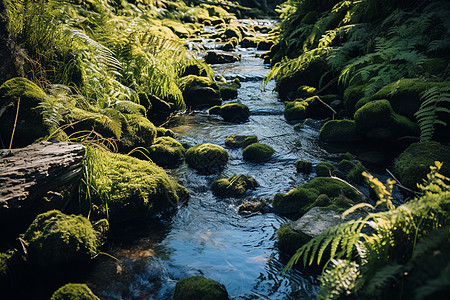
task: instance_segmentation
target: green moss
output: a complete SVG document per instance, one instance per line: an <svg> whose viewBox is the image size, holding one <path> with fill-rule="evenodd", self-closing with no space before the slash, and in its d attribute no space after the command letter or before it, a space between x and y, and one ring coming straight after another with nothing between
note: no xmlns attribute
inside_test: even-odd
<svg viewBox="0 0 450 300"><path fill-rule="evenodd" d="M175 134L171 129L167 129L163 127L156 127L157 137L161 137L166 136L174 138Z"/></svg>
<svg viewBox="0 0 450 300"><path fill-rule="evenodd" d="M344 159L340 161L337 166L338 170L346 174L352 170L356 165L355 163L349 160L345 159Z"/></svg>
<svg viewBox="0 0 450 300"><path fill-rule="evenodd" d="M329 177L331 172L337 168L332 164L328 162L321 162L317 164L315 168L315 173L316 171L317 176L322 177Z"/></svg>
<svg viewBox="0 0 450 300"><path fill-rule="evenodd" d="M401 79L387 85L374 94L371 99L374 100L387 99L391 104L394 111L399 114L405 116L411 120L414 120L414 113L418 111L421 103L421 96L423 92L433 87L441 87L448 86L450 82L425 82L423 79L418 78L414 79Z"/></svg>
<svg viewBox="0 0 450 300"><path fill-rule="evenodd" d="M185 158L188 165L192 168L197 169L200 173L205 174L211 174L219 172L226 164L229 157L227 151L223 148L217 145L207 143L203 144L197 145L187 150Z"/></svg>
<svg viewBox="0 0 450 300"><path fill-rule="evenodd" d="M418 128L417 124L407 119L406 117L396 114L387 100L376 100L368 103L356 111L354 117L356 124L357 130L365 135L365 137L373 139L387 139L411 135L416 137L418 134Z"/></svg>
<svg viewBox="0 0 450 300"><path fill-rule="evenodd" d="M254 143L258 143L258 139L257 136L253 135L238 135L234 134L229 136L225 139L225 144L227 147L234 148L244 148Z"/></svg>
<svg viewBox="0 0 450 300"><path fill-rule="evenodd" d="M183 146L176 140L170 137L160 137L156 138L152 146L148 148L150 157L155 164L165 167L172 167L177 165L182 162L184 158L185 150Z"/></svg>
<svg viewBox="0 0 450 300"><path fill-rule="evenodd" d="M162 19L162 24L167 27L171 29L177 36L181 38L185 38L189 37L192 33L192 30L187 26L183 26L185 25L175 20L168 19L164 19L163 21Z"/></svg>
<svg viewBox="0 0 450 300"><path fill-rule="evenodd" d="M114 105L114 109L124 114L131 114L140 115L145 117L146 115L146 108L142 105L129 101L117 101Z"/></svg>
<svg viewBox="0 0 450 300"><path fill-rule="evenodd" d="M225 287L221 284L213 280L205 278L201 276L193 276L195 277L184 278L179 281L176 285L173 300L194 300L192 299L201 300L229 300L228 294Z"/></svg>
<svg viewBox="0 0 450 300"><path fill-rule="evenodd" d="M355 107L359 100L360 100L365 97L364 96L366 85L362 85L350 86L345 90L343 98L344 106L345 109L349 115L353 115L356 110L356 108Z"/></svg>
<svg viewBox="0 0 450 300"><path fill-rule="evenodd" d="M258 143L253 143L243 149L243 158L244 160L252 162L257 163L263 162L269 159L275 152L275 150L271 147L267 145Z"/></svg>
<svg viewBox="0 0 450 300"><path fill-rule="evenodd" d="M232 26L228 26L227 28L218 32L218 33L222 40L228 40L234 38L235 38L239 41L243 40L242 39L242 35L240 31L237 27Z"/></svg>
<svg viewBox="0 0 450 300"><path fill-rule="evenodd" d="M98 214L103 217L109 212L109 221L113 223L133 217L138 216L145 216L161 212L161 210L173 207L181 199L187 197L188 193L186 189L171 178L167 174L162 168L155 165L154 163L141 160L125 155L113 153L98 149L92 148L88 148L88 157L89 163L92 167L92 183L95 188L100 194L91 192L92 196L93 207L89 206L89 203L85 203L86 210L92 209L92 213Z"/></svg>
<svg viewBox="0 0 450 300"><path fill-rule="evenodd" d="M100 245L99 233L94 230L90 222L84 216L66 215L56 210L52 210L37 216L25 233L24 239L28 244L29 255L32 262L42 266L88 260L98 254L98 249Z"/></svg>
<svg viewBox="0 0 450 300"><path fill-rule="evenodd" d="M331 203L331 201L327 194L320 194L316 199L313 204L313 206L322 207L328 207Z"/></svg>
<svg viewBox="0 0 450 300"><path fill-rule="evenodd" d="M219 87L213 80L208 77L199 76L195 75L189 75L184 77L180 78L179 87L182 92L185 92L191 89L196 86L207 87L213 88L214 89L218 91Z"/></svg>
<svg viewBox="0 0 450 300"><path fill-rule="evenodd" d="M227 100L237 98L238 95L238 91L237 91L240 86L240 83L230 82L226 82L228 83L219 83L220 93L223 100Z"/></svg>
<svg viewBox="0 0 450 300"><path fill-rule="evenodd" d="M213 182L211 189L215 195L223 198L230 197L239 197L245 194L246 191L250 189L255 189L258 185L255 179L249 176L243 175L233 175L232 177L219 179Z"/></svg>
<svg viewBox="0 0 450 300"><path fill-rule="evenodd" d="M430 166L434 165L435 161L443 162L443 166L440 171L440 173L448 177L450 176L450 147L442 145L436 142L423 142L412 144L395 160L394 171L401 183L406 186L413 189L417 189L416 183L422 183L422 181L430 171Z"/></svg>
<svg viewBox="0 0 450 300"><path fill-rule="evenodd" d="M150 147L153 143L157 135L157 130L153 123L146 118L140 115L131 115L124 115L123 128L123 135L120 141L120 147L122 151L129 151L137 147L142 147L146 148Z"/></svg>
<svg viewBox="0 0 450 300"><path fill-rule="evenodd" d="M312 172L312 164L310 161L298 160L296 163L296 168L297 172L302 173L308 174Z"/></svg>
<svg viewBox="0 0 450 300"><path fill-rule="evenodd" d="M53 294L49 300L100 300L89 288L86 284L82 284L68 283L57 290Z"/></svg>
<svg viewBox="0 0 450 300"><path fill-rule="evenodd" d="M314 87L302 85L297 90L297 97L302 98L308 98L314 96L317 91L318 90Z"/></svg>
<svg viewBox="0 0 450 300"><path fill-rule="evenodd" d="M338 180L328 177L316 177L309 182L300 186L301 188L310 189L314 189L318 190L320 194L325 194L331 198L337 197L341 195L341 193L346 197L355 202L361 202L362 199L360 195L355 192L351 187L344 183Z"/></svg>
<svg viewBox="0 0 450 300"><path fill-rule="evenodd" d="M303 100L298 101L296 100L297 101L287 102L285 105L284 115L286 119L286 120L290 121L291 120L302 120L307 118L307 111L308 107L310 104L310 102Z"/></svg>
<svg viewBox="0 0 450 300"><path fill-rule="evenodd" d="M357 163L346 175L346 176L350 181L355 183L358 184L363 184L364 182L364 177L362 174L362 172L366 171L366 169L361 163Z"/></svg>
<svg viewBox="0 0 450 300"><path fill-rule="evenodd" d="M16 77L4 82L0 87L0 107L6 108L0 119L0 130L1 142L5 145L9 145L15 121L16 116L18 99L20 99L19 112L13 142L13 147L24 147L32 143L36 140L50 134L50 129L42 117L43 109L40 105L49 99L47 95L35 84L27 79L20 77Z"/></svg>
<svg viewBox="0 0 450 300"><path fill-rule="evenodd" d="M300 186L296 188L291 190L287 194L278 193L274 196L273 203L273 207L276 213L283 215L288 216L295 219L307 212L306 207L313 203L320 193L318 189L312 188L303 188Z"/></svg>
<svg viewBox="0 0 450 300"><path fill-rule="evenodd" d="M359 141L361 138L359 133L358 133L355 121L351 120L330 120L325 123L320 130L319 135L319 140L323 142L333 143L337 143L354 142Z"/></svg>
<svg viewBox="0 0 450 300"><path fill-rule="evenodd" d="M259 37L252 36L250 37L244 37L241 42L240 44L242 48L255 48L259 45L258 44L262 39Z"/></svg>
<svg viewBox="0 0 450 300"><path fill-rule="evenodd" d="M250 115L250 112L247 106L241 103L235 102L231 102L233 103L228 103L222 106L220 112L221 117L226 121L228 122L237 123L247 122Z"/></svg>
<svg viewBox="0 0 450 300"><path fill-rule="evenodd" d="M290 224L284 224L277 230L278 246L279 250L288 255L293 255L297 250L299 248L308 242L311 238L311 237L299 231L293 230Z"/></svg>

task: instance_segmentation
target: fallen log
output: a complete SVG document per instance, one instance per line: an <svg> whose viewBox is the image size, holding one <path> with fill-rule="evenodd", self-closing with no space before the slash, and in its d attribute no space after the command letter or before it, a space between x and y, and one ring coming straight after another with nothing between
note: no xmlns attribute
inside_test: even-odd
<svg viewBox="0 0 450 300"><path fill-rule="evenodd" d="M5 215L15 215L32 207L35 200L40 198L49 192L60 187L65 186L78 181L82 173L82 165L81 163L85 153L85 146L78 144L71 144L64 142L42 142L42 143L31 145L24 148L14 149L0 149L0 218Z"/></svg>

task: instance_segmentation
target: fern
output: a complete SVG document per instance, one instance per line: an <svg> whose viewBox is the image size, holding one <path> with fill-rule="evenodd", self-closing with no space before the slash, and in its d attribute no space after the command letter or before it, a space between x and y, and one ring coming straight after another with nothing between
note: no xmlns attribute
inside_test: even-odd
<svg viewBox="0 0 450 300"><path fill-rule="evenodd" d="M344 294L354 288L358 277L360 274L358 266L355 262L351 262L346 260L332 260L331 268L326 270L320 277L321 287L317 298L327 300L338 299Z"/></svg>
<svg viewBox="0 0 450 300"><path fill-rule="evenodd" d="M446 122L442 121L442 115L450 114L450 109L443 106L450 103L450 87L433 87L425 92L422 96L422 102L420 107L418 111L414 115L418 121L418 123L421 132L420 137L421 141L431 140L434 134L436 125L440 125L447 126Z"/></svg>

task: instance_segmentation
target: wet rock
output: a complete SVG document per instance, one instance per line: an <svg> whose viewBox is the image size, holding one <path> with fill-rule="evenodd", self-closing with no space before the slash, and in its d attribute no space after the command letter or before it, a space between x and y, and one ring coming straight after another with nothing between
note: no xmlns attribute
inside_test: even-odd
<svg viewBox="0 0 450 300"><path fill-rule="evenodd" d="M245 194L246 190L253 190L259 185L254 178L244 175L234 175L228 178L222 178L217 180L212 183L211 189L216 196L224 198L231 197L239 197Z"/></svg>
<svg viewBox="0 0 450 300"><path fill-rule="evenodd" d="M263 40L259 42L257 46L257 50L270 50L270 49L273 45L274 44L273 41L269 41Z"/></svg>
<svg viewBox="0 0 450 300"><path fill-rule="evenodd" d="M296 169L298 173L303 173L308 174L312 172L312 163L309 161L302 160L298 160L296 163Z"/></svg>
<svg viewBox="0 0 450 300"><path fill-rule="evenodd" d="M238 54L225 53L221 53L213 51L207 51L205 58L205 62L209 64L219 64L236 62L241 60L241 56Z"/></svg>
<svg viewBox="0 0 450 300"><path fill-rule="evenodd" d="M241 86L238 78L235 78L233 81L229 82L219 83L220 92L222 99L223 100L227 100L237 98L238 94L238 88Z"/></svg>
<svg viewBox="0 0 450 300"><path fill-rule="evenodd" d="M165 167L175 167L183 161L185 152L185 148L176 140L167 136L163 137L156 138L152 146L148 148L149 155L153 162L160 166Z"/></svg>
<svg viewBox="0 0 450 300"><path fill-rule="evenodd" d="M220 105L222 102L218 85L208 77L202 77L194 75L189 75L180 79L180 86L186 106L190 107L197 108L211 107L216 105Z"/></svg>
<svg viewBox="0 0 450 300"><path fill-rule="evenodd" d="M248 201L243 202L238 208L238 213L243 214L260 213L264 213L270 211L264 198L260 200L256 200Z"/></svg>
<svg viewBox="0 0 450 300"><path fill-rule="evenodd" d="M244 148L254 143L258 143L258 139L257 136L253 135L238 135L234 134L236 135L231 135L226 138L225 143L226 146L232 148Z"/></svg>
<svg viewBox="0 0 450 300"><path fill-rule="evenodd" d="M292 255L296 253L297 249L311 240L311 236L308 235L300 231L293 230L293 229L290 223L288 223L281 226L277 231L278 247L280 251L288 255Z"/></svg>
<svg viewBox="0 0 450 300"><path fill-rule="evenodd" d="M417 124L407 119L406 117L396 114L387 100L376 100L368 103L356 111L354 117L356 125L358 131L362 133L366 138L378 140L398 138L404 136L417 136L419 131Z"/></svg>
<svg viewBox="0 0 450 300"><path fill-rule="evenodd" d="M28 244L28 249L30 256L30 260L38 265L43 266L80 261L86 261L98 254L98 249L100 246L100 234L94 230L89 220L82 216L66 215L57 210L53 210L37 216L25 233L24 239Z"/></svg>
<svg viewBox="0 0 450 300"><path fill-rule="evenodd" d="M94 300L99 300L99 299L89 288L86 284L82 284L68 283L60 288L56 291L54 292L50 299L51 300L62 300L73 299Z"/></svg>
<svg viewBox="0 0 450 300"><path fill-rule="evenodd" d="M235 123L242 123L247 122L250 115L250 112L247 106L241 103L235 102L231 102L233 103L228 103L222 106L220 112L221 117L225 120L224 121Z"/></svg>
<svg viewBox="0 0 450 300"><path fill-rule="evenodd" d="M256 37L246 37L241 41L240 46L243 48L256 48L261 40L260 38Z"/></svg>
<svg viewBox="0 0 450 300"><path fill-rule="evenodd" d="M203 144L197 145L187 150L185 157L188 166L197 170L202 174L211 174L218 173L226 164L228 160L228 155L227 151L223 148L217 145L207 143Z"/></svg>
<svg viewBox="0 0 450 300"><path fill-rule="evenodd" d="M417 189L416 183L422 183L422 181L430 171L430 166L433 166L435 161L438 161L443 163L440 173L450 178L450 147L442 145L437 142L430 141L428 142L424 142L411 144L397 159L394 166L394 172L403 185L413 189Z"/></svg>
<svg viewBox="0 0 450 300"><path fill-rule="evenodd" d="M272 156L275 151L273 148L267 145L258 143L253 143L246 147L243 151L243 159L251 162L258 163L266 161Z"/></svg>
<svg viewBox="0 0 450 300"><path fill-rule="evenodd" d="M174 138L175 137L175 133L170 129L167 129L163 127L158 127L156 128L157 132L157 137L161 137L166 136Z"/></svg>
<svg viewBox="0 0 450 300"><path fill-rule="evenodd" d="M319 135L319 140L323 142L330 143L343 143L356 142L361 140L361 137L357 129L355 121L351 120L330 120L324 124L320 130Z"/></svg>
<svg viewBox="0 0 450 300"><path fill-rule="evenodd" d="M361 161L366 162L370 164L377 165L385 163L387 161L387 157L382 153L378 151L365 151L367 152L362 152L357 155L357 159Z"/></svg>
<svg viewBox="0 0 450 300"><path fill-rule="evenodd" d="M194 299L213 300L228 300L229 298L226 289L223 285L216 281L199 276L193 276L195 277L184 278L179 281L176 285L173 300L190 300Z"/></svg>
<svg viewBox="0 0 450 300"><path fill-rule="evenodd" d="M336 168L334 165L328 162L321 162L317 164L315 168L315 173L316 171L317 176L322 177L330 177L331 170L332 171L336 169Z"/></svg>
<svg viewBox="0 0 450 300"><path fill-rule="evenodd" d="M212 107L208 110L208 113L211 115L220 115L221 106L217 105Z"/></svg>

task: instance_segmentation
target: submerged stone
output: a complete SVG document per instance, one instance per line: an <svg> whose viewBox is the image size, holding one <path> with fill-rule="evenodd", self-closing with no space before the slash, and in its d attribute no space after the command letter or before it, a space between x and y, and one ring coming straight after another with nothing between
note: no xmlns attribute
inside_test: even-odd
<svg viewBox="0 0 450 300"><path fill-rule="evenodd" d="M82 216L66 215L57 210L53 210L42 214L38 215L24 234L24 239L28 244L28 249L30 256L32 262L42 266L88 260L98 254L98 249L100 246L100 234L94 230L89 220Z"/></svg>
<svg viewBox="0 0 450 300"><path fill-rule="evenodd" d="M53 294L49 300L100 300L89 288L86 284L68 283L57 290Z"/></svg>
<svg viewBox="0 0 450 300"><path fill-rule="evenodd" d="M193 276L195 277L184 278L179 281L176 285L173 300L191 300L195 299L202 300L229 300L228 294L225 287L220 283L216 281L199 276Z"/></svg>
<svg viewBox="0 0 450 300"><path fill-rule="evenodd" d="M187 150L185 158L188 166L197 170L202 174L213 174L218 172L223 169L226 164L228 160L228 154L226 150L222 147L217 145L207 143L203 144L197 145Z"/></svg>
<svg viewBox="0 0 450 300"><path fill-rule="evenodd" d="M228 147L233 148L244 148L254 143L258 143L258 139L257 136L253 135L239 135L235 134L227 137L225 141L225 145Z"/></svg>
<svg viewBox="0 0 450 300"><path fill-rule="evenodd" d="M258 163L266 161L275 153L275 150L271 147L267 145L259 143L253 143L243 149L243 159L251 162Z"/></svg>

